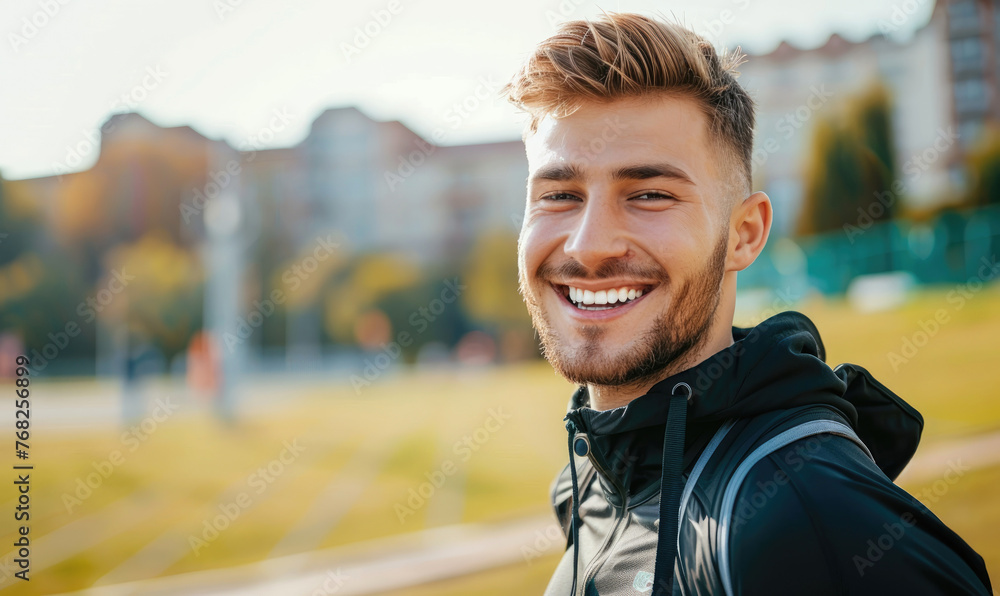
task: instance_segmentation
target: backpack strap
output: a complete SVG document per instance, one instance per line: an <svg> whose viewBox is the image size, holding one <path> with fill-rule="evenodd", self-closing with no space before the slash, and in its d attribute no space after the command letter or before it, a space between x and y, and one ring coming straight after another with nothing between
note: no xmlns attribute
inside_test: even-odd
<svg viewBox="0 0 1000 596"><path fill-rule="evenodd" d="M680 525L683 520L686 509L692 493L700 477L708 462L722 441L730 430L735 425L735 420L731 419L725 422L716 432L710 441L703 450L695 464L685 484L682 494L678 511L678 524ZM678 533L678 552L680 552L680 533Z"/></svg>
<svg viewBox="0 0 1000 596"><path fill-rule="evenodd" d="M754 465L775 451L800 439L819 434L828 433L845 437L853 441L872 459L871 453L850 426L839 421L818 419L807 421L786 430L767 440L752 451L739 465L729 480L723 493L719 522L717 528L717 560L721 582L727 596L733 596L732 577L730 566L729 539L736 498L743 482Z"/></svg>

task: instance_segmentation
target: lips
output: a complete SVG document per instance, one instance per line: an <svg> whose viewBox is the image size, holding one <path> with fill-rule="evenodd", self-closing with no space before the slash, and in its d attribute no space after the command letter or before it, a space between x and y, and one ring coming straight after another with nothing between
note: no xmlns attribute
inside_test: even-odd
<svg viewBox="0 0 1000 596"><path fill-rule="evenodd" d="M635 284L623 283L612 286L602 287L590 286L594 289L587 289L574 285L552 284L553 288L571 305L579 311L605 311L616 310L632 304L655 287L648 284Z"/></svg>

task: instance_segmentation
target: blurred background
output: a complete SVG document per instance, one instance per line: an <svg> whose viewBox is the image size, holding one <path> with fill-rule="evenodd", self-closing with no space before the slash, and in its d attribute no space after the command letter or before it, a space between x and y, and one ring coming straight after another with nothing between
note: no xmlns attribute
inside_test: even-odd
<svg viewBox="0 0 1000 596"><path fill-rule="evenodd" d="M527 167L520 135L524 119L496 94L531 49L565 20L596 17L604 10L672 14L722 48L740 45L748 55L740 80L758 102L753 185L770 195L776 215L768 248L739 279L737 325L751 325L781 310L797 309L816 321L832 363L857 362L921 412L926 422L922 446L899 481L982 554L995 578L1000 570L1000 408L996 370L1000 308L1000 4L994 0L848 0L820 7L779 0L624 1L602 4L573 0L476 5L442 0L341 3L241 0L130 3L27 0L0 6L0 139L0 380L13 398L18 354L29 356L31 420L28 458L4 455L12 465L30 464L30 583L19 580L16 552L0 552L0 592L14 594L522 594L541 593L565 546L548 503L548 485L566 462L563 416L572 389L543 360L517 288L515 250L523 213ZM11 516L19 502L12 469L0 499L5 544L18 538ZM14 402L6 402L3 428L14 429Z"/></svg>

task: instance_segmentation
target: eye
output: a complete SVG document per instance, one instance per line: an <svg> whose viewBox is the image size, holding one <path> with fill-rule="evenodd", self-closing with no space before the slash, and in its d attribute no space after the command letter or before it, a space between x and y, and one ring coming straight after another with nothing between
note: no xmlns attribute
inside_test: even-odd
<svg viewBox="0 0 1000 596"><path fill-rule="evenodd" d="M673 196L656 192L646 192L630 198L630 200L646 201L667 200L676 199Z"/></svg>
<svg viewBox="0 0 1000 596"><path fill-rule="evenodd" d="M566 193L558 192L547 195L543 195L539 200L549 200L557 202L576 201L580 200L579 198L573 195Z"/></svg>

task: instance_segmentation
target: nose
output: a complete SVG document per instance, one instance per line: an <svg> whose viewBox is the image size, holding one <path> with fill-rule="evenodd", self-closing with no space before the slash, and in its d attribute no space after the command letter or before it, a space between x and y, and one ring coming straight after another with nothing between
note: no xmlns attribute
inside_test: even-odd
<svg viewBox="0 0 1000 596"><path fill-rule="evenodd" d="M588 197L565 243L564 252L589 269L594 270L605 260L624 257L628 252L628 246L622 225L622 218L610 197L598 195Z"/></svg>

